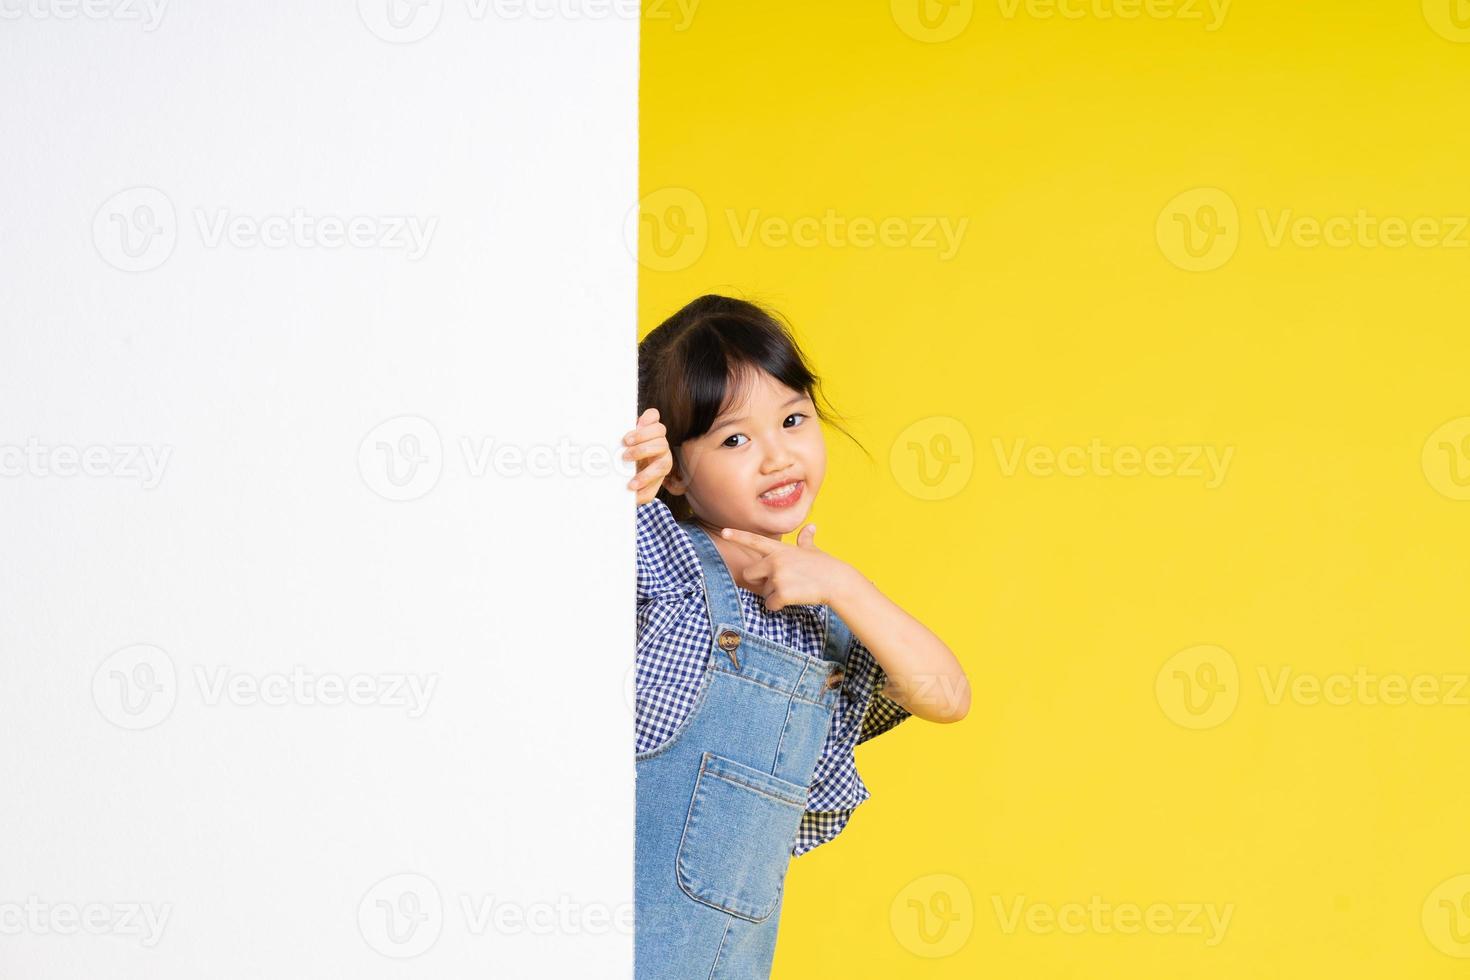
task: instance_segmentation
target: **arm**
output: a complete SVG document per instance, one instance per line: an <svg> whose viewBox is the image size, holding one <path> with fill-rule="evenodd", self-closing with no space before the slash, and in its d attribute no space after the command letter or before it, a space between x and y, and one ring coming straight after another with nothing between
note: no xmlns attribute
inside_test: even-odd
<svg viewBox="0 0 1470 980"><path fill-rule="evenodd" d="M971 698L967 675L950 649L939 637L886 596L855 568L853 572L833 594L830 605L867 647L888 677L882 693L915 715L931 722L953 723L966 717Z"/></svg>
<svg viewBox="0 0 1470 980"><path fill-rule="evenodd" d="M967 677L951 650L931 631L880 592L875 585L852 566L815 547L815 524L803 527L794 546L740 529L722 528L722 536L750 549L759 559L744 567L740 573L773 611L792 603L824 603L830 605L865 645L889 679L882 693L921 719L946 723L960 720L968 713L970 694Z"/></svg>

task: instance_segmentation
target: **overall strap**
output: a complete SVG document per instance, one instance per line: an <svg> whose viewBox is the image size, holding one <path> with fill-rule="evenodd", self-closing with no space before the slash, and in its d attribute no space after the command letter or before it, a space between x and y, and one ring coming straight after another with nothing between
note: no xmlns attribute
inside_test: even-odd
<svg viewBox="0 0 1470 980"><path fill-rule="evenodd" d="M723 626L732 626L744 629L744 623L740 600L734 581L725 562L705 529L692 522L679 522L686 530L699 558L705 587L707 612L711 622L711 636L717 635Z"/></svg>
<svg viewBox="0 0 1470 980"><path fill-rule="evenodd" d="M707 612L710 620L712 636L717 635L723 626L745 627L739 595L727 565L706 530L693 522L679 522L686 530L699 558L705 587ZM824 648L822 658L845 668L848 659L852 637L851 630L831 606L824 606L826 611Z"/></svg>
<svg viewBox="0 0 1470 980"><path fill-rule="evenodd" d="M849 654L852 634L850 629L829 604L826 608L826 637L824 646L823 659L833 661L845 668Z"/></svg>

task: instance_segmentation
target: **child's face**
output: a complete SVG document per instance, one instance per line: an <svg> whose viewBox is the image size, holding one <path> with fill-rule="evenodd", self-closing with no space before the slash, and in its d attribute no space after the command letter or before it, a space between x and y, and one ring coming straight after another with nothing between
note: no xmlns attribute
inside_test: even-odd
<svg viewBox="0 0 1470 980"><path fill-rule="evenodd" d="M676 454L677 465L664 483L671 492L685 495L693 513L709 524L746 530L777 538L800 527L809 513L826 471L825 439L811 398L786 387L763 371L748 371L739 405L728 400L710 432L681 444ZM797 481L785 497L763 496L772 486Z"/></svg>

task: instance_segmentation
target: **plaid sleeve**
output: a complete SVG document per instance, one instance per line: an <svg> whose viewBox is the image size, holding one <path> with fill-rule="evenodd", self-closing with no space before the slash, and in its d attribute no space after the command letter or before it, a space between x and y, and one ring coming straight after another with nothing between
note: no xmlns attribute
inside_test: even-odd
<svg viewBox="0 0 1470 980"><path fill-rule="evenodd" d="M661 499L656 498L636 507L637 577L637 600L640 605L654 596L666 591L673 585L677 524L667 505Z"/></svg>
<svg viewBox="0 0 1470 980"><path fill-rule="evenodd" d="M882 693L882 688L886 685L887 675L865 645L854 634L849 652L846 687L849 691L851 710L861 712L861 721L856 744L860 744L890 730L911 716L911 712Z"/></svg>
<svg viewBox="0 0 1470 980"><path fill-rule="evenodd" d="M808 801L792 851L793 857L805 853L838 835L847 824L853 811L870 796L857 768L853 750L857 745L892 729L912 714L908 710L882 693L888 677L867 647L854 635L849 646L845 679L840 688L833 720L815 775Z"/></svg>

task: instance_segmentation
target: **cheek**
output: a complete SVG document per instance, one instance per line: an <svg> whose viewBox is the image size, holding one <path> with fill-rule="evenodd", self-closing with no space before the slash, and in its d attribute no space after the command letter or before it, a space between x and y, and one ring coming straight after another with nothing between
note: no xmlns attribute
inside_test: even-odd
<svg viewBox="0 0 1470 980"><path fill-rule="evenodd" d="M690 480L706 497L718 495L721 489L729 486L732 478L738 471L738 467L733 465L731 455L707 451L700 454L691 461L692 470Z"/></svg>
<svg viewBox="0 0 1470 980"><path fill-rule="evenodd" d="M803 452L806 468L813 478L819 478L825 473L826 459L825 443L819 435L805 446Z"/></svg>

